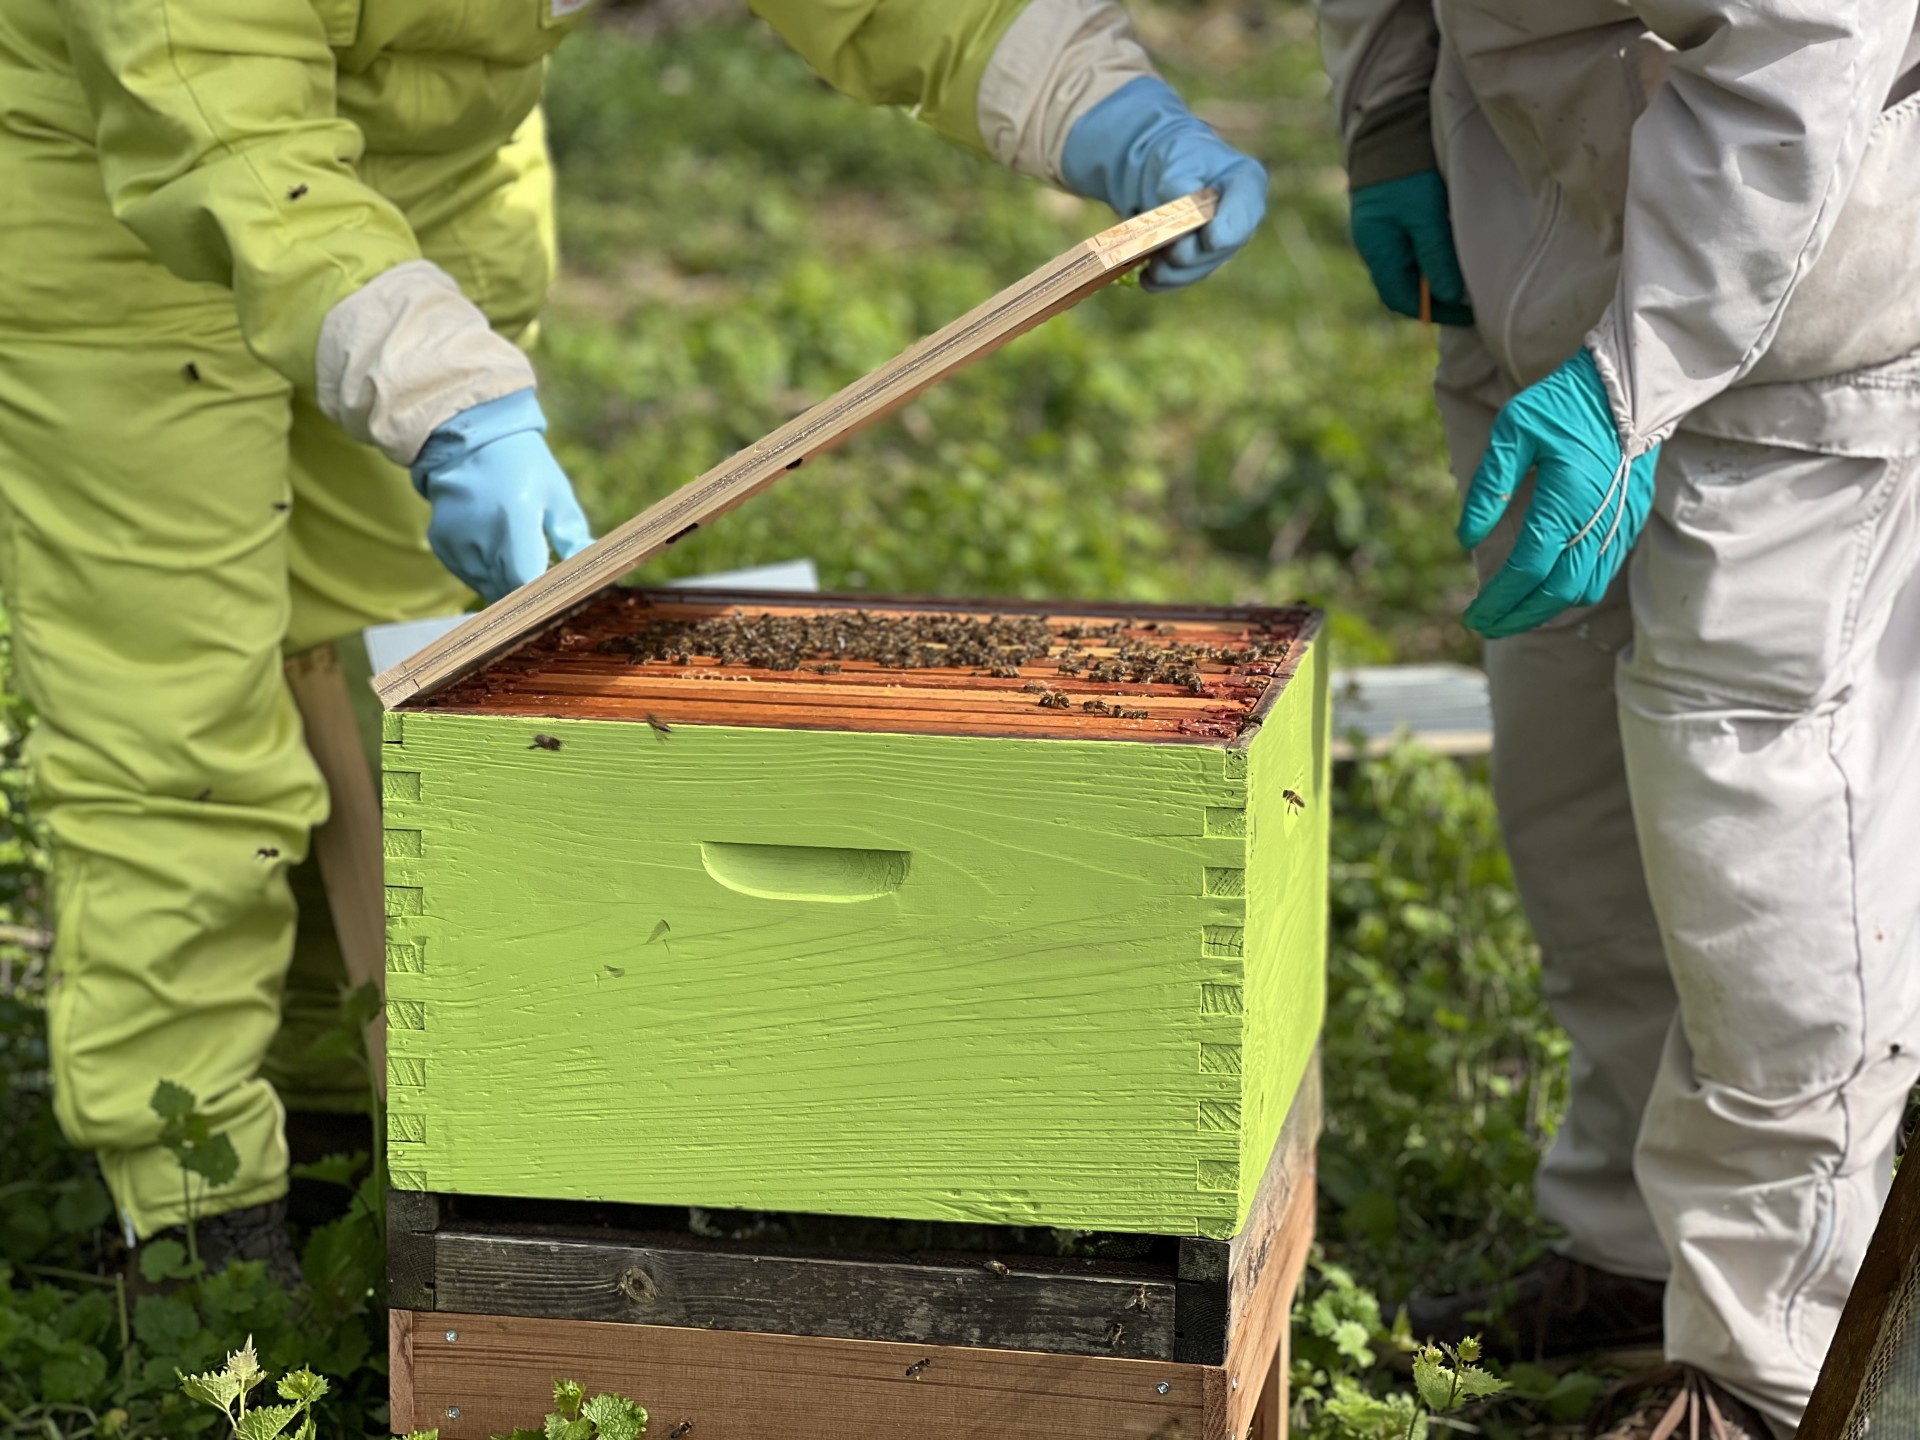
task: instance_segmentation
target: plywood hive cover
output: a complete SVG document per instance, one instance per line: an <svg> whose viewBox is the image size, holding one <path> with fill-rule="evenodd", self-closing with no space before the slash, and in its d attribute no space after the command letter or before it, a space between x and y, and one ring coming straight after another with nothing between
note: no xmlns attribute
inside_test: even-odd
<svg viewBox="0 0 1920 1440"><path fill-rule="evenodd" d="M390 715L386 750L392 1169L397 1186L448 1191L1228 1236L1241 1224L1320 1027L1325 930L1327 695L1313 611L996 605L653 592L607 594L506 658Z"/></svg>
<svg viewBox="0 0 1920 1440"><path fill-rule="evenodd" d="M503 655L687 535L888 415L920 393L1135 269L1152 254L1205 224L1215 213L1218 195L1209 189L1176 200L1116 224L1071 248L872 371L669 494L620 526L374 679L374 689L389 708L435 691Z"/></svg>

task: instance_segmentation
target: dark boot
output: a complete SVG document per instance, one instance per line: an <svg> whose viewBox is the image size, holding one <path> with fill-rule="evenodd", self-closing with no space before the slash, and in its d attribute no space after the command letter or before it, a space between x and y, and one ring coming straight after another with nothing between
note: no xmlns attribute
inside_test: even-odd
<svg viewBox="0 0 1920 1440"><path fill-rule="evenodd" d="M267 1276L290 1293L298 1292L304 1280L288 1229L286 1200L282 1199L203 1217L194 1225L197 1251L207 1273L214 1275L236 1260L265 1262ZM131 1256L129 1283L131 1293L148 1293L173 1287L146 1282L139 1268L139 1250ZM187 1246L185 1225L163 1229L144 1243L165 1238Z"/></svg>
<svg viewBox="0 0 1920 1440"><path fill-rule="evenodd" d="M1588 1424L1588 1435L1600 1440L1774 1440L1770 1426L1758 1412L1702 1372L1690 1366L1672 1365L1621 1380L1600 1399Z"/></svg>
<svg viewBox="0 0 1920 1440"><path fill-rule="evenodd" d="M1413 1338L1454 1343L1467 1335L1478 1335L1487 1354L1504 1362L1533 1361L1611 1350L1657 1348L1662 1345L1664 1283L1615 1274L1551 1253L1504 1282L1447 1296L1411 1296L1406 1304Z"/></svg>

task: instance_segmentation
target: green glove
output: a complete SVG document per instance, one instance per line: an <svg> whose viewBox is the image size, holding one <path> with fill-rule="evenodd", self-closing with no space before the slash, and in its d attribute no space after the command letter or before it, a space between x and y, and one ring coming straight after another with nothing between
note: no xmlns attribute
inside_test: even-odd
<svg viewBox="0 0 1920 1440"><path fill-rule="evenodd" d="M1467 326L1474 322L1454 247L1446 184L1438 172L1430 170L1356 188L1350 196L1352 236L1383 303L1394 313L1420 319L1420 279L1424 275L1432 297L1431 318L1443 324Z"/></svg>
<svg viewBox="0 0 1920 1440"><path fill-rule="evenodd" d="M1510 636L1538 626L1571 606L1597 604L1624 562L1651 510L1658 445L1629 462L1623 455L1612 410L1592 356L1584 348L1552 374L1516 395L1496 417L1488 449L1469 486L1458 530L1459 541L1470 549L1488 538L1531 469L1535 472L1535 489L1518 538L1506 565L1487 582L1464 616L1468 626L1491 639Z"/></svg>

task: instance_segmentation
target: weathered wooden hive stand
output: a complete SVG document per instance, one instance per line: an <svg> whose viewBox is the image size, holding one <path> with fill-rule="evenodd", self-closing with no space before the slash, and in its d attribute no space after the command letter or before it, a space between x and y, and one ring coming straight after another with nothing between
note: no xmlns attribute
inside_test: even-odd
<svg viewBox="0 0 1920 1440"><path fill-rule="evenodd" d="M534 1420L560 1376L633 1395L672 1440L871 1440L974 1435L1026 1440L1271 1440L1285 1434L1287 1315L1311 1238L1325 938L1327 687L1316 613L1300 609L1046 605L608 589L631 566L971 358L1077 299L1207 217L1202 195L1099 235L382 676L388 984L393 1427L480 1438Z"/></svg>

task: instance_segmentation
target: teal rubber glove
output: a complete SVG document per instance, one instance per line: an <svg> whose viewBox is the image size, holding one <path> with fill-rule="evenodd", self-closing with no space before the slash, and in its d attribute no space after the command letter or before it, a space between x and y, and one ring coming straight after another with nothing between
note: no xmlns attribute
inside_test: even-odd
<svg viewBox="0 0 1920 1440"><path fill-rule="evenodd" d="M1142 280L1144 288L1157 291L1181 287L1205 277L1237 253L1258 230L1266 209L1267 172L1258 162L1227 145L1211 128L1194 116L1173 89L1156 77L1143 76L1126 83L1079 118L1069 131L1062 153L1062 176L1075 193L1105 202L1125 219L1199 190L1212 188L1220 192L1216 215L1201 229L1180 239L1151 259Z"/></svg>
<svg viewBox="0 0 1920 1440"><path fill-rule="evenodd" d="M1598 603L1624 562L1651 511L1658 446L1627 463L1623 455L1612 410L1592 356L1584 348L1552 374L1516 395L1496 417L1488 449L1468 488L1457 536L1465 547L1478 546L1493 531L1530 469L1536 473L1533 497L1508 562L1484 586L1465 614L1466 624L1489 639L1510 636L1534 628L1570 607Z"/></svg>
<svg viewBox="0 0 1920 1440"><path fill-rule="evenodd" d="M563 560L592 543L589 527L568 480L544 442L546 420L531 388L467 409L433 431L410 469L415 486L433 507L427 538L433 551L447 568L491 603L539 576L548 567L549 547Z"/></svg>
<svg viewBox="0 0 1920 1440"><path fill-rule="evenodd" d="M1431 170L1357 188L1350 196L1351 227L1355 246L1367 267L1379 297L1390 311L1412 318L1420 318L1420 280L1424 275L1430 289L1432 318L1442 324L1466 326L1474 323L1454 245L1446 184L1438 172Z"/></svg>

